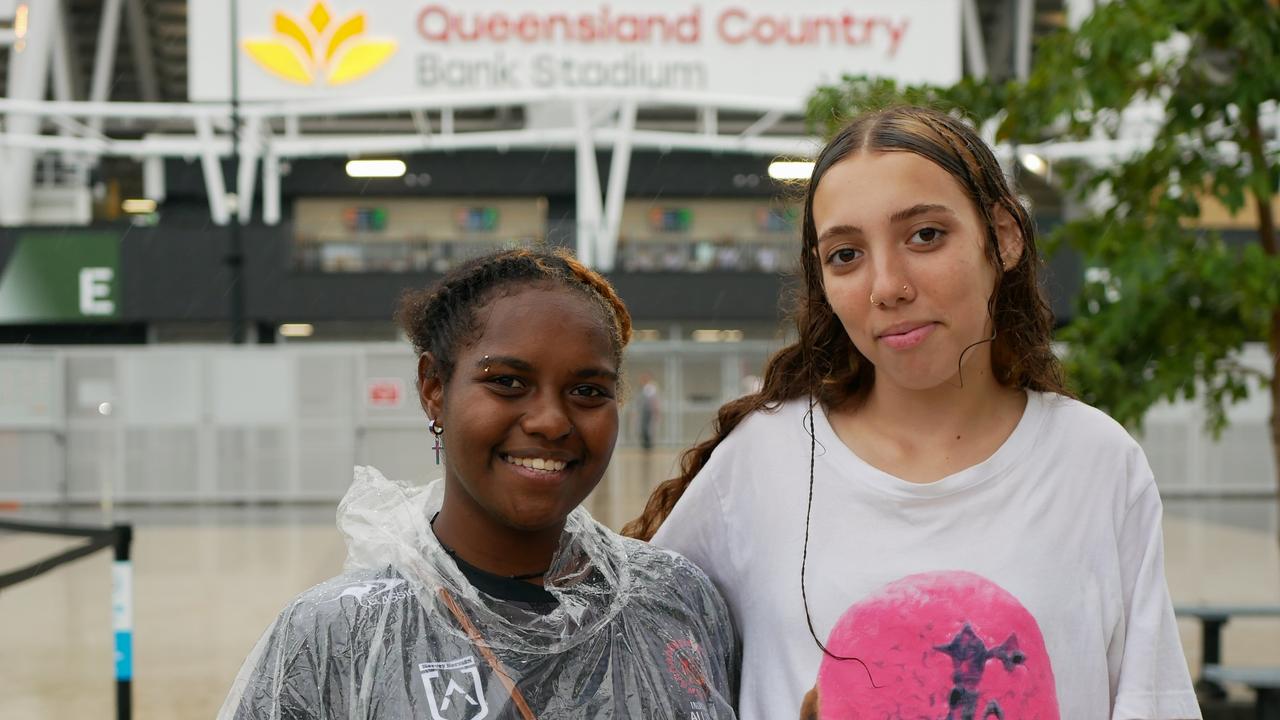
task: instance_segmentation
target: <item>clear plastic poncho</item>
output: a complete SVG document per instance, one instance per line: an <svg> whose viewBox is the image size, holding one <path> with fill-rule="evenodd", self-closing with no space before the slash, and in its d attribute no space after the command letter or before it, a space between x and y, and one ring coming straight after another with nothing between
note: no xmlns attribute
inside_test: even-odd
<svg viewBox="0 0 1280 720"><path fill-rule="evenodd" d="M284 609L247 657L218 718L467 720L502 719L624 718L714 720L733 718L739 657L727 609L705 574L679 555L613 534L581 508L572 511L544 582L556 605L539 607L494 598L474 588L437 540L428 522L442 505L443 481L416 488L388 480L373 468L357 466L354 483L338 507L338 524L347 539L348 553L344 573L303 593Z"/></svg>

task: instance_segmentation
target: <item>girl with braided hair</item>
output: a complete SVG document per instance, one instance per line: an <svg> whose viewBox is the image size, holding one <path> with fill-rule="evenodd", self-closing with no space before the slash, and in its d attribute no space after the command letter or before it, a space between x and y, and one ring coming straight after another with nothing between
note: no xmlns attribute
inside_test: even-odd
<svg viewBox="0 0 1280 720"><path fill-rule="evenodd" d="M443 445L443 478L423 488L391 482L372 468L357 468L356 480L339 506L339 525L349 541L346 573L307 591L286 607L246 662L221 715L229 718L403 718L439 720L603 718L732 719L738 661L735 640L725 605L705 574L675 553L615 535L578 507L604 474L617 438L621 358L631 334L630 314L607 281L566 254L517 248L478 258L450 272L433 288L405 295L397 317L417 350L418 393L434 439Z"/></svg>
<svg viewBox="0 0 1280 720"><path fill-rule="evenodd" d="M1200 717L1178 636L1163 570L1160 499L1143 451L1112 418L1071 398L1050 345L1053 318L1042 294L1034 226L989 149L969 126L949 115L915 106L860 114L820 151L804 197L799 298L793 314L798 338L768 361L762 390L722 406L711 438L685 453L681 475L660 485L625 533L676 550L704 568L725 596L743 642L741 718L1047 718L1138 720Z"/></svg>

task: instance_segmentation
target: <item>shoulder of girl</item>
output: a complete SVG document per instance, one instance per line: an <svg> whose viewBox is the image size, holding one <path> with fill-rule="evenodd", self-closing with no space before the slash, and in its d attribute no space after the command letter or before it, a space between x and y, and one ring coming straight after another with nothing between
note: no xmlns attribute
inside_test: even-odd
<svg viewBox="0 0 1280 720"><path fill-rule="evenodd" d="M678 552L630 538L623 538L628 547L629 563L641 579L660 584L668 584L674 587L685 586L691 582L710 585L711 581L702 569Z"/></svg>
<svg viewBox="0 0 1280 720"><path fill-rule="evenodd" d="M282 614L287 615L294 624L323 625L341 619L346 622L367 609L413 601L415 596L408 581L393 572L372 573L364 571L340 575L320 583L297 595L286 607Z"/></svg>
<svg viewBox="0 0 1280 720"><path fill-rule="evenodd" d="M807 400L795 399L751 412L725 437L721 444L740 450L762 447L764 442L777 440L787 427L794 427L797 433L804 434L808 404Z"/></svg>
<svg viewBox="0 0 1280 720"><path fill-rule="evenodd" d="M1126 451L1138 446L1136 441L1125 427L1102 410L1077 400L1054 394L1043 394L1046 409L1059 427L1077 440L1086 441L1096 446L1112 447Z"/></svg>

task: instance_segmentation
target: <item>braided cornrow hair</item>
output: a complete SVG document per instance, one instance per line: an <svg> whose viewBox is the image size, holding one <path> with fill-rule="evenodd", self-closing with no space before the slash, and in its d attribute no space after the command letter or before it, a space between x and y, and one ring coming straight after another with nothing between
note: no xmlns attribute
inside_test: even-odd
<svg viewBox="0 0 1280 720"><path fill-rule="evenodd" d="M992 151L967 124L942 112L923 107L903 106L860 114L836 134L819 153L805 193L799 268L801 286L791 313L799 339L776 353L766 365L761 390L723 405L718 412L712 437L684 452L679 475L656 486L640 516L623 527L622 534L646 540L651 538L722 440L753 412L771 410L790 400L807 397L826 408L860 403L867 398L875 379L874 368L857 349L827 301L816 251L817 237L813 215L813 195L825 172L837 163L860 152L910 152L929 160L948 172L966 192L987 226L986 253L998 277L989 308L993 321L992 362L994 376L1004 386L1069 395L1060 365L1051 348L1053 317L1038 277L1042 262L1031 217L1007 181ZM1004 270L1000 257L992 209L999 207L1011 214L1024 239L1023 251L1016 263Z"/></svg>
<svg viewBox="0 0 1280 720"><path fill-rule="evenodd" d="M407 291L402 295L396 315L396 321L406 333L419 356L429 352L433 360L429 372L445 383L451 377L458 350L475 339L478 326L477 309L498 294L508 294L532 286L546 285L566 288L579 293L598 307L611 337L614 361L620 368L623 349L631 339L632 328L630 314L614 289L604 277L585 266L565 250L550 251L524 248L500 251L474 258L453 269L432 287Z"/></svg>

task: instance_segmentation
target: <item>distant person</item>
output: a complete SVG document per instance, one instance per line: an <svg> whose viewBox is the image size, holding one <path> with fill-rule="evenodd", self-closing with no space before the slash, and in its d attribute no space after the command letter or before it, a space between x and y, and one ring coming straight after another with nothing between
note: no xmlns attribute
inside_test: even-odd
<svg viewBox="0 0 1280 720"><path fill-rule="evenodd" d="M764 272L770 273L775 272L779 269L780 265L779 253L777 249L768 245L760 246L756 251L756 262L759 269Z"/></svg>
<svg viewBox="0 0 1280 720"><path fill-rule="evenodd" d="M668 271L682 272L692 270L689 257L690 249L685 243L668 243L665 247L662 256L662 269Z"/></svg>
<svg viewBox="0 0 1280 720"><path fill-rule="evenodd" d="M602 718L733 719L738 657L733 630L723 601L702 571L672 552L618 536L593 520L579 505L601 479L617 441L621 354L632 333L628 312L606 280L566 255L521 249L492 254L460 265L431 289L405 295L398 318L417 350L418 393L433 435L444 447L443 479L419 488L392 482L371 468L357 468L355 482L339 507L339 523L349 547L346 573L306 591L287 606L250 654L219 716L223 718L365 719Z"/></svg>
<svg viewBox="0 0 1280 720"><path fill-rule="evenodd" d="M1052 318L1041 289L1034 225L989 149L970 127L945 113L904 106L858 116L818 154L805 199L800 260L802 291L794 313L798 338L768 361L762 390L721 407L713 437L686 453L681 475L656 488L643 515L624 530L680 552L707 570L733 611L745 647L739 715L748 720L798 717L833 718L1168 720L1201 717L1180 643L1164 572L1160 498L1140 446L1111 417L1070 397L1051 345Z"/></svg>
<svg viewBox="0 0 1280 720"><path fill-rule="evenodd" d="M653 376L648 373L642 373L640 377L639 418L639 425L641 446L643 450L648 451L653 450L660 414L660 394L658 386Z"/></svg>
<svg viewBox="0 0 1280 720"><path fill-rule="evenodd" d="M716 270L735 271L742 270L742 252L731 238L716 240L714 265Z"/></svg>

